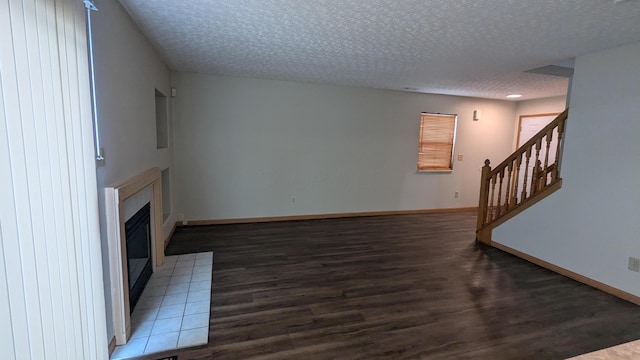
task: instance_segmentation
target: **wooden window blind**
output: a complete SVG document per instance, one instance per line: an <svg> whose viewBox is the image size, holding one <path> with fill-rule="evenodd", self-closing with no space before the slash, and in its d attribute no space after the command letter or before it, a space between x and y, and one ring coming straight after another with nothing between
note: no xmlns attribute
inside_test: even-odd
<svg viewBox="0 0 640 360"><path fill-rule="evenodd" d="M420 122L420 137L418 153L418 171L440 171L452 170L453 161L453 154L457 121L457 115L447 114L421 113Z"/></svg>

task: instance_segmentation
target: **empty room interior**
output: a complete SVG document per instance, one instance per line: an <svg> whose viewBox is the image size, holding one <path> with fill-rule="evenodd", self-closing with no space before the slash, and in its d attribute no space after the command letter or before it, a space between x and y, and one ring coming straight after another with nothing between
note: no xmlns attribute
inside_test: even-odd
<svg viewBox="0 0 640 360"><path fill-rule="evenodd" d="M639 0L501 1L400 1L212 0L192 1L26 0L1 3L0 114L0 184L4 185L0 216L0 312L6 329L0 345L10 359L594 359L640 359L640 70L640 4Z"/></svg>

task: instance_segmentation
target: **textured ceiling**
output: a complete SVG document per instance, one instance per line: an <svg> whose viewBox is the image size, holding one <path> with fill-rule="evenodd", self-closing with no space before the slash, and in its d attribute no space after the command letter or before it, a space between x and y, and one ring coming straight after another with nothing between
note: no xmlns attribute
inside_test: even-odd
<svg viewBox="0 0 640 360"><path fill-rule="evenodd" d="M260 78L300 81L401 90L502 99L509 93L523 93L522 100L566 94L568 79L563 77L522 72L532 69L569 60L586 53L640 41L640 1L634 0L616 4L610 0L247 0L120 0L172 70Z"/></svg>

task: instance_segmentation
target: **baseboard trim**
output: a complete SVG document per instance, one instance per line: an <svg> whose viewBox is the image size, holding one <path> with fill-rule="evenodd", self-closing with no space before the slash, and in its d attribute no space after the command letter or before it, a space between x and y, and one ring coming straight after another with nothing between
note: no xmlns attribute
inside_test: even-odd
<svg viewBox="0 0 640 360"><path fill-rule="evenodd" d="M463 208L426 209L410 210L401 210L385 211L363 212L339 213L303 215L282 216L272 217L244 218L218 219L216 220L192 220L183 222L179 221L177 226L190 226L213 225L253 223L306 220L325 219L353 217L360 217L379 216L392 215L415 214L443 213L468 211L477 210L477 207L467 207Z"/></svg>
<svg viewBox="0 0 640 360"><path fill-rule="evenodd" d="M553 264L504 245L495 242L491 242L491 246L508 253L516 256L547 269L587 285L605 292L637 305L640 305L640 297L621 290L574 272Z"/></svg>
<svg viewBox="0 0 640 360"><path fill-rule="evenodd" d="M110 341L108 345L109 359L112 356L115 350L116 344L116 339L114 335Z"/></svg>

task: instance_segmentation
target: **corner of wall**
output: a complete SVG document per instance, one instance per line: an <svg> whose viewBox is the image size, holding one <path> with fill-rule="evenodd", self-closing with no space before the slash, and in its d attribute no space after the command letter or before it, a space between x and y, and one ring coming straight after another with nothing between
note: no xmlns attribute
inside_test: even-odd
<svg viewBox="0 0 640 360"><path fill-rule="evenodd" d="M153 167L168 168L173 166L173 149L158 149L156 141L155 118L155 88L170 93L170 70L119 1L105 1L100 3L100 10L92 18L96 73L97 97L101 142L105 150L105 164L96 170L99 199L101 237L103 254L108 254L104 188L131 177ZM114 335L111 293L111 287L107 275L105 281L105 297L107 317L107 342ZM105 274L110 274L108 257L103 256L103 269ZM171 108L169 105L169 139L171 143L172 129Z"/></svg>

